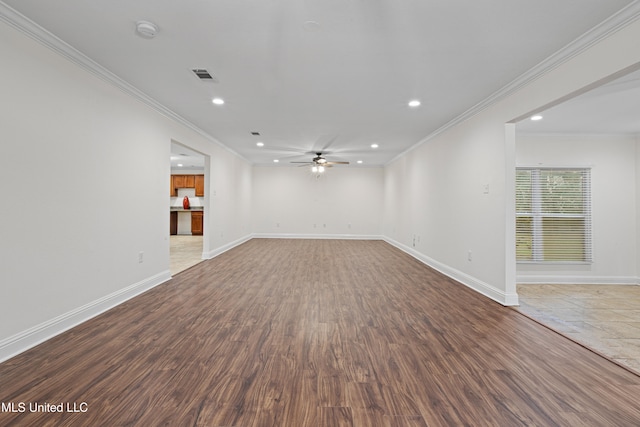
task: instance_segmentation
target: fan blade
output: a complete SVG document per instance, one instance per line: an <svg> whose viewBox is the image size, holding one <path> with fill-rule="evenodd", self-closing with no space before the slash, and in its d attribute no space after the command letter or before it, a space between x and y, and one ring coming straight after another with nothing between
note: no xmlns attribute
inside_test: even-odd
<svg viewBox="0 0 640 427"><path fill-rule="evenodd" d="M325 163L325 164L329 165L346 164L350 164L350 162L338 161L339 162L330 161Z"/></svg>
<svg viewBox="0 0 640 427"><path fill-rule="evenodd" d="M304 162L298 161L292 161L289 163L295 163L306 164L310 164L310 165L314 163L312 162L307 162L309 161Z"/></svg>
<svg viewBox="0 0 640 427"><path fill-rule="evenodd" d="M319 137L314 145L314 152L322 152L324 155L330 153L327 151L335 142L339 135L337 134L324 134Z"/></svg>

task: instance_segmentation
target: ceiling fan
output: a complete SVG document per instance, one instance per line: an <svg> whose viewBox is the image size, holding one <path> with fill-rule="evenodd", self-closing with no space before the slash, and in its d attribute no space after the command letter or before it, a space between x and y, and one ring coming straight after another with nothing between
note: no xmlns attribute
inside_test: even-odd
<svg viewBox="0 0 640 427"><path fill-rule="evenodd" d="M349 162L341 161L328 161L322 156L322 152L315 152L316 156L309 162L290 162L293 163L301 163L301 166L310 165L311 167L311 172L316 173L322 173L326 170L324 169L339 164L349 164Z"/></svg>

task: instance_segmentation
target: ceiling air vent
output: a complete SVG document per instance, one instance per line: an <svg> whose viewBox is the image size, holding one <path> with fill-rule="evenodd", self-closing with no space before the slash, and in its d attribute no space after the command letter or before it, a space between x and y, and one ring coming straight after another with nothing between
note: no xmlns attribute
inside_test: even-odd
<svg viewBox="0 0 640 427"><path fill-rule="evenodd" d="M253 131L252 130L251 135L257 136L260 136L260 133L255 131Z"/></svg>
<svg viewBox="0 0 640 427"><path fill-rule="evenodd" d="M193 72L200 80L205 81L217 82L217 79L212 76L206 69L192 69Z"/></svg>

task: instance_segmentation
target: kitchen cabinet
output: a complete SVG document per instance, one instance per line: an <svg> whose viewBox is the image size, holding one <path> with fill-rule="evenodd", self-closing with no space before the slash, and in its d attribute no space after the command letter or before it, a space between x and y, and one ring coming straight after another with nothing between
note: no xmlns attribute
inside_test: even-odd
<svg viewBox="0 0 640 427"><path fill-rule="evenodd" d="M191 234L194 235L203 235L203 212L201 211L192 211L191 214Z"/></svg>
<svg viewBox="0 0 640 427"><path fill-rule="evenodd" d="M170 181L171 184L170 189L170 194L173 198L177 196L177 189L182 188L194 188L196 191L196 197L204 197L204 175L172 175Z"/></svg>
<svg viewBox="0 0 640 427"><path fill-rule="evenodd" d="M178 212L173 211L175 212L170 212L170 235L177 235L178 229Z"/></svg>
<svg viewBox="0 0 640 427"><path fill-rule="evenodd" d="M195 180L195 196L198 197L204 197L204 175L196 175L194 176Z"/></svg>
<svg viewBox="0 0 640 427"><path fill-rule="evenodd" d="M180 188L186 188L185 181L186 176L184 175L172 175L173 188L175 189Z"/></svg>

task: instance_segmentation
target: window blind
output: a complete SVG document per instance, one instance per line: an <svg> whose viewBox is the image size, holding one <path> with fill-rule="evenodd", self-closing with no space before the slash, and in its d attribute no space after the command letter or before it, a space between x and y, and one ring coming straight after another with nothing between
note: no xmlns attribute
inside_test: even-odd
<svg viewBox="0 0 640 427"><path fill-rule="evenodd" d="M516 168L516 257L518 262L592 262L591 225L591 198L590 169L538 168Z"/></svg>

